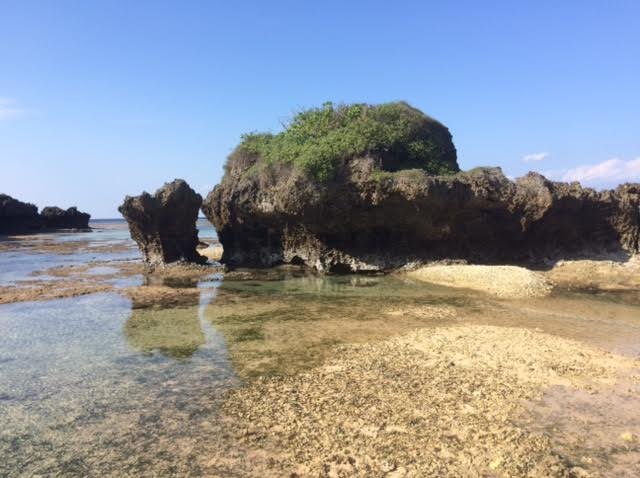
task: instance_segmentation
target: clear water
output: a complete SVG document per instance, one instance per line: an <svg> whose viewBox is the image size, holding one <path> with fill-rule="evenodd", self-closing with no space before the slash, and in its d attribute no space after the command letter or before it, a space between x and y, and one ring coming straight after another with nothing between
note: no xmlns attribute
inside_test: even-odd
<svg viewBox="0 0 640 478"><path fill-rule="evenodd" d="M394 277L337 276L321 277L283 270L279 276L247 281L203 280L198 284L199 302L183 307L137 309L128 298L112 292L65 299L0 305L0 476L201 476L203 459L218 443L217 411L224 392L258 376L296 373L321 363L338 344L378 340L419 327L449 326L465 323L484 323L535 328L633 356L640 356L640 306L632 295L563 293L542 300L498 301L476 293L433 286ZM8 284L55 264L83 264L140 257L132 247L119 252L40 253L37 246L29 250L0 250L0 282ZM84 243L88 234L96 248L108 244L133 246L122 223L102 225L104 231L81 235L49 235L36 241ZM95 266L93 274L110 274L109 265ZM116 279L133 286L143 282L137 277ZM212 228L207 237L216 238Z"/></svg>
<svg viewBox="0 0 640 478"><path fill-rule="evenodd" d="M202 437L197 433L191 434L191 426L215 416L219 398L226 389L238 383L222 336L203 319L203 308L215 295L215 289L204 289L201 295L202 305L156 311L157 322L148 320L149 311L132 311L130 301L116 294L96 294L83 297L42 302L10 304L0 307L0 437L0 476L29 476L33 474L63 476L124 476L149 472L166 473L187 469L190 456L166 442L187 435L190 440ZM168 337L163 328L167 324L177 336Z"/></svg>
<svg viewBox="0 0 640 478"><path fill-rule="evenodd" d="M86 265L91 262L140 260L140 253L130 236L126 223L123 219L108 219L91 221L92 232L42 234L11 241L4 241L5 246L4 250L0 249L0 286L14 285L18 282L32 280L34 272L61 267ZM207 241L217 241L216 231L209 222L201 219L197 223L200 238ZM47 277L37 276L41 280Z"/></svg>

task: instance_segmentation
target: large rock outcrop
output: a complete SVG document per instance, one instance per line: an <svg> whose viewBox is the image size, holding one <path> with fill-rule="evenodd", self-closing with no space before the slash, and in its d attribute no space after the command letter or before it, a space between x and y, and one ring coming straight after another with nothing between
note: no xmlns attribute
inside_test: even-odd
<svg viewBox="0 0 640 478"><path fill-rule="evenodd" d="M613 252L638 253L640 184L626 184L613 191L600 192L574 184L552 182L533 172L514 182L505 177L499 168L481 168L465 173L459 172L455 149L448 128L405 103L343 105L335 108L331 103L297 114L280 134L247 134L228 159L222 181L207 197L202 210L216 228L224 250L222 262L230 266L251 266L266 267L282 263L306 264L318 270L338 272L387 270L435 259L465 259L480 263L509 263Z"/></svg>
<svg viewBox="0 0 640 478"><path fill-rule="evenodd" d="M509 263L613 252L637 253L640 227L640 184L624 184L615 190L600 192L579 185L553 182L536 173L530 173L514 182L505 177L499 168L485 169L448 176L430 176L420 171L413 170L381 175L376 169L376 161L368 157L346 162L337 177L331 182L317 182L292 168L282 167L272 174L255 174L231 163L221 183L208 196L203 207L205 214L215 226L224 249L222 262L230 266L249 266L266 267L281 263L303 263L322 271L344 272L393 269L411 262L421 262L436 259L466 259L479 263Z"/></svg>
<svg viewBox="0 0 640 478"><path fill-rule="evenodd" d="M197 217L202 203L202 197L193 190L184 180L176 179L157 190L153 196L148 193L144 192L139 196L133 197L127 196L119 210L128 223L132 239L137 243L142 252L145 264L151 268L179 261L197 263L206 263L206 258L202 257L196 250L198 243L198 232L196 226Z"/></svg>
<svg viewBox="0 0 640 478"><path fill-rule="evenodd" d="M78 211L76 207L71 207L66 210L56 207L45 207L40 214L34 204L22 202L7 195L0 193L0 233L32 233L65 229L84 230L90 230L89 224L90 214Z"/></svg>

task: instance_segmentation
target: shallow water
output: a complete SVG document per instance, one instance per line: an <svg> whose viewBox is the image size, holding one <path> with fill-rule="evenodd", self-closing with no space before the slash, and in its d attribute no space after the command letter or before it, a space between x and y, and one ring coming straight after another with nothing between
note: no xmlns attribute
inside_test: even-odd
<svg viewBox="0 0 640 478"><path fill-rule="evenodd" d="M547 390L542 400L530 404L530 414L526 420L527 428L547 434L552 437L555 448L579 466L604 470L604 475L619 478L634 478L640 475L640 448L637 443L625 441L622 437L631 432L636 433L640 428L640 399L637 393L637 385L624 381L606 390L594 391L577 390L564 387L553 387Z"/></svg>
<svg viewBox="0 0 640 478"><path fill-rule="evenodd" d="M224 391L238 382L229 360L223 338L201 318L204 304L216 294L206 289L201 296L202 305L158 311L155 322L143 321L138 311L131 311L131 302L115 294L96 294L85 297L0 306L0 419L3 425L0 434L0 476L29 476L33 473L70 476L143 474L151 470L162 473L177 470L194 457L169 445L170 441L186 435L191 440L199 436L188 427L215 415L219 398ZM161 327L168 316L174 324L171 337Z"/></svg>
<svg viewBox="0 0 640 478"><path fill-rule="evenodd" d="M22 281L34 279L33 272L54 268L85 265L94 262L127 261L140 259L140 253L130 236L125 220L99 220L90 222L93 232L65 233L51 233L28 236L19 236L19 240L15 238L5 238L0 244L5 246L0 252L0 286L10 286ZM198 220L199 238L209 241L217 241L216 231L206 220ZM38 279L43 280L41 274Z"/></svg>
<svg viewBox="0 0 640 478"><path fill-rule="evenodd" d="M594 294L563 292L541 300L499 301L478 293L436 286L392 276L347 276L321 277L285 269L258 280L234 280L169 281L164 284L177 289L199 287L199 300L188 306L139 308L118 293L103 293L65 299L0 305L0 476L60 475L65 476L199 476L202 457L218 445L217 407L226 391L258 376L294 374L321 364L339 345L380 340L420 327L433 327L475 323L534 328L628 355L640 357L640 306L634 294ZM5 250L0 253L0 281L10 283L61 262L85 265L95 261L113 261L138 251L56 254ZM536 409L540 429L558 419L553 405L566 399L562 391L553 391L544 407ZM89 234L98 246L117 241L132 245L121 229ZM613 418L602 412L586 414L592 426ZM111 275L113 267L101 265L88 270L90 275ZM115 278L124 286L142 284L143 276ZM51 235L46 240L80 242L65 235ZM577 396L576 407L589 409ZM631 411L640 413L635 404Z"/></svg>

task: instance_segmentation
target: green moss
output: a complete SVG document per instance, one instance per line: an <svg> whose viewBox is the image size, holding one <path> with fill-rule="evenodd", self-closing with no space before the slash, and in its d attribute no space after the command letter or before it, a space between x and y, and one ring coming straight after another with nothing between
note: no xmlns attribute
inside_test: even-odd
<svg viewBox="0 0 640 478"><path fill-rule="evenodd" d="M278 163L289 164L321 180L328 180L333 177L339 164L352 158L367 156L377 159L381 168L388 171L407 169L420 169L430 174L452 174L458 171L455 149L448 129L440 123L404 102L377 105L357 104L335 106L331 103L325 103L322 107L302 111L295 116L282 132L277 134L263 133L252 133L244 135L240 144L228 159L242 170L251 168L261 161L270 166Z"/></svg>
<svg viewBox="0 0 640 478"><path fill-rule="evenodd" d="M401 170L393 172L377 169L372 172L372 177L375 181L379 182L383 182L389 179L402 178L409 179L413 181L418 182L424 180L426 175L425 171L421 169L409 169Z"/></svg>
<svg viewBox="0 0 640 478"><path fill-rule="evenodd" d="M374 180L378 182L382 182L386 180L391 179L395 176L393 172L385 171L378 169L377 169L373 171L371 176Z"/></svg>
<svg viewBox="0 0 640 478"><path fill-rule="evenodd" d="M482 172L483 171L487 168L483 166L478 166L463 172L470 175Z"/></svg>
<svg viewBox="0 0 640 478"><path fill-rule="evenodd" d="M466 171L460 171L460 174L469 175L473 175L480 174L486 172L493 172L497 170L501 171L502 170L498 167L484 166L480 166L472 168Z"/></svg>

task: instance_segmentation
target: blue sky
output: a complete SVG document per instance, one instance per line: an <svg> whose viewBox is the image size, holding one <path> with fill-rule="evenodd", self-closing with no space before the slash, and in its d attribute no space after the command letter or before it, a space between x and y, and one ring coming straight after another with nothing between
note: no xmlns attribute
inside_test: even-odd
<svg viewBox="0 0 640 478"><path fill-rule="evenodd" d="M640 1L433 2L423 1L318 2L114 1L93 2L0 0L0 191L40 205L78 206L98 217L115 217L123 195L155 190L165 181L181 176L203 194L220 180L223 162L244 131L277 130L296 110L328 101L375 103L403 99L445 123L452 132L462 168L497 164L514 177L535 169L558 179L579 179L601 188L626 180L640 181Z"/></svg>

